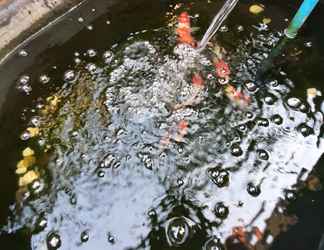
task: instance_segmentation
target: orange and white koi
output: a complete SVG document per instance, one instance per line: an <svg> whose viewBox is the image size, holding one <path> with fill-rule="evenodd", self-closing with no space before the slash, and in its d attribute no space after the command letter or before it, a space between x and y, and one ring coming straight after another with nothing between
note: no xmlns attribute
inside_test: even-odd
<svg viewBox="0 0 324 250"><path fill-rule="evenodd" d="M191 32L192 32L190 18L189 14L187 12L183 12L179 15L178 20L178 25L176 31L176 33L178 37L178 42L187 44L193 47L195 47L196 46L196 42L194 38L192 37Z"/></svg>

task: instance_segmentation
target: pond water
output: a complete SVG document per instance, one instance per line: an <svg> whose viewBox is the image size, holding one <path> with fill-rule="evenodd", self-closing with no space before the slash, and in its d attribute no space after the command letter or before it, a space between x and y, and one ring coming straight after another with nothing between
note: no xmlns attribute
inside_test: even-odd
<svg viewBox="0 0 324 250"><path fill-rule="evenodd" d="M24 101L19 111L20 126L13 135L18 141L12 159L11 171L17 173L15 198L9 207L10 214L2 226L1 237L11 249L121 249L268 249L285 249L286 244L297 249L317 249L323 229L323 207L321 181L324 176L319 159L323 153L323 116L322 79L323 58L317 40L303 34L287 44L277 57L272 58L272 50L283 40L282 27L286 26L285 16L272 10L284 11L278 6L265 6L265 11L257 16L249 12L250 3L239 4L206 50L198 52L190 46L178 43L176 34L177 16L185 10L190 14L195 37L199 38L220 5L220 1L196 1L189 4L163 3L153 8L149 3L143 7L143 21L135 21L138 15L130 14L128 8L122 17L105 15L91 24L84 24L84 30L65 45L65 54L37 69L37 64L16 77L16 90ZM251 100L243 105L229 96L225 86L220 84L215 72L212 49L223 47L231 70L230 84ZM95 42L91 38L104 34L110 26L120 27L126 18L135 24L111 43ZM289 232L294 232L293 241L306 229L312 234L298 248L293 245ZM203 80L204 88L194 88L192 78L198 71ZM306 228L305 224L312 222L312 213L317 215L318 223L313 229ZM195 95L195 102L181 108L175 108ZM76 21L82 24L87 17L79 16ZM152 13L144 14L151 7ZM151 21L144 25L146 18Z"/></svg>

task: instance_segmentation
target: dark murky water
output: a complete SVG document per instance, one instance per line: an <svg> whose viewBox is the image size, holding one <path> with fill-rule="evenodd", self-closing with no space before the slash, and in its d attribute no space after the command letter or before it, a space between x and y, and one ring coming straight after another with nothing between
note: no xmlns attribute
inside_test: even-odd
<svg viewBox="0 0 324 250"><path fill-rule="evenodd" d="M193 26L206 27L213 14L206 11L220 4L198 2L175 9L173 5L162 12L151 28L136 28L118 43L104 47L90 46L70 52L73 57L68 66L48 67L38 74L26 72L20 76L17 86L22 95L34 100L22 112L23 128L15 137L22 139L18 147L17 163L22 159L21 151L28 147L34 151L33 160L26 150L24 160L34 161L18 173L18 187L15 203L10 207L11 215L3 227L3 236L17 235L34 249L221 249L226 245L227 249L268 249L274 241L274 249L286 249L284 243L275 241L291 229L298 236L299 225L312 220L303 214L313 210L308 202L320 200L322 194L320 181L323 175L312 170L323 153L323 99L319 96L322 77L318 73L324 64L316 43L303 36L289 43L281 56L275 59L266 73L260 74L273 49L282 38L281 27L285 25L284 17L268 26L260 23L263 17L276 18L270 11L256 17L249 13L246 5L242 4L217 35L217 43L227 50L232 73L231 83L251 97L251 105L240 107L229 100L216 78L211 60L211 52L207 50L200 54L188 46L177 44L174 32L174 17L185 9L192 15ZM199 94L200 102L196 105L175 111L172 107L190 98L194 91L190 76L198 70L202 73L206 87ZM188 131L178 138L178 124L184 121ZM299 249L316 249L323 226L319 224L316 229L317 239L313 247ZM85 25L89 32L102 27ZM42 90L34 95L35 82ZM161 143L167 134L168 144ZM323 224L323 212L319 216ZM201 36L201 30L194 35Z"/></svg>

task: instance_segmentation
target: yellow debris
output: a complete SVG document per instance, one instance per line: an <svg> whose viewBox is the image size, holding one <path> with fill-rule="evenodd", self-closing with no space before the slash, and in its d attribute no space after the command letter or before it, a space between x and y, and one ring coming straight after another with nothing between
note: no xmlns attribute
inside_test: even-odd
<svg viewBox="0 0 324 250"><path fill-rule="evenodd" d="M34 137L38 135L39 133L39 128L30 127L26 129L29 133L31 137Z"/></svg>
<svg viewBox="0 0 324 250"><path fill-rule="evenodd" d="M263 18L262 22L265 24L270 24L272 20L270 19L272 18Z"/></svg>
<svg viewBox="0 0 324 250"><path fill-rule="evenodd" d="M21 175L26 173L27 172L27 168L25 167L19 167L21 168L17 168L15 172L17 175Z"/></svg>
<svg viewBox="0 0 324 250"><path fill-rule="evenodd" d="M312 97L316 97L317 95L317 89L315 88L308 88L307 91L307 96Z"/></svg>
<svg viewBox="0 0 324 250"><path fill-rule="evenodd" d="M253 4L255 5L251 5L249 9L249 12L253 14L257 15L264 11L264 6L260 4Z"/></svg>
<svg viewBox="0 0 324 250"><path fill-rule="evenodd" d="M60 101L58 97L56 96L51 96L47 98L48 103L49 101L50 106L54 106L53 107L57 106Z"/></svg>
<svg viewBox="0 0 324 250"><path fill-rule="evenodd" d="M24 149L22 153L23 157L26 157L33 156L35 152L30 148L28 147Z"/></svg>
<svg viewBox="0 0 324 250"><path fill-rule="evenodd" d="M29 171L21 177L19 179L19 186L25 186L31 183L35 180L38 179L39 175L33 170L31 170Z"/></svg>
<svg viewBox="0 0 324 250"><path fill-rule="evenodd" d="M24 159L19 161L17 164L17 169L22 168L28 168L33 165L36 161L36 158L33 156L27 156L29 157L24 157Z"/></svg>

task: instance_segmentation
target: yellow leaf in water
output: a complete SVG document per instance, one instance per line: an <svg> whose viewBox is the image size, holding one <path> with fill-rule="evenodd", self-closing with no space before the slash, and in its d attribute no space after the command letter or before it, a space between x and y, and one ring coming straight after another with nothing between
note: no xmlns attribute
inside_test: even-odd
<svg viewBox="0 0 324 250"><path fill-rule="evenodd" d="M39 133L39 128L30 127L28 128L27 129L27 130L32 138L33 137L34 137L38 135Z"/></svg>
<svg viewBox="0 0 324 250"><path fill-rule="evenodd" d="M32 156L34 155L34 151L30 148L28 147L24 149L22 153L23 157L27 157Z"/></svg>
<svg viewBox="0 0 324 250"><path fill-rule="evenodd" d="M272 18L263 18L262 22L265 24L270 24L272 20L270 19Z"/></svg>
<svg viewBox="0 0 324 250"><path fill-rule="evenodd" d="M31 183L35 180L38 179L39 175L33 170L31 170L29 171L21 177L19 179L19 186L25 186Z"/></svg>
<svg viewBox="0 0 324 250"><path fill-rule="evenodd" d="M255 15L259 14L264 11L264 7L263 5L255 4L253 5L251 5L249 9L250 13L255 14Z"/></svg>

